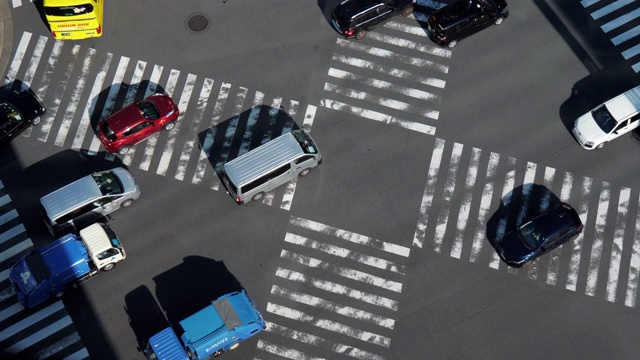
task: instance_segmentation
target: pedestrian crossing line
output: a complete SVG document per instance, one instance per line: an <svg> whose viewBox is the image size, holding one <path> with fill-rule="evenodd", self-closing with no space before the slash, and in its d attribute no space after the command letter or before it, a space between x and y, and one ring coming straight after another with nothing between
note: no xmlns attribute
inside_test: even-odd
<svg viewBox="0 0 640 360"><path fill-rule="evenodd" d="M315 326L322 329L330 331L359 340L376 345L387 348L390 346L390 338L367 331L355 328L338 322L316 317L301 311L269 302L266 309L269 313Z"/></svg>
<svg viewBox="0 0 640 360"><path fill-rule="evenodd" d="M409 80L421 83L422 84L439 88L444 88L446 83L444 80L431 77L423 76L419 74L410 72L402 69L394 68L378 64L373 62L358 58L334 53L332 59L333 62L337 62L362 69L376 71L386 76L392 76L404 80Z"/></svg>
<svg viewBox="0 0 640 360"><path fill-rule="evenodd" d="M446 49L434 46L429 46L422 43L406 39L375 32L373 32L367 35L368 38L405 49L415 50L427 54L447 58L451 58L451 50ZM415 35L426 37L426 33L422 27L403 24L392 21L385 23L384 27L391 29L396 30Z"/></svg>
<svg viewBox="0 0 640 360"><path fill-rule="evenodd" d="M429 167L427 179L427 185L425 188L420 207L419 216L415 234L414 233L413 245L419 248L423 247L426 234L426 230L428 223L428 210L431 208L435 189L435 184L442 158L445 143L444 140L437 138L434 147L434 149Z"/></svg>
<svg viewBox="0 0 640 360"><path fill-rule="evenodd" d="M79 350L73 354L63 359L64 360L80 360L88 358L89 355L87 350L85 348Z"/></svg>
<svg viewBox="0 0 640 360"><path fill-rule="evenodd" d="M23 34L16 50L14 57L7 73L4 80L4 85L8 84L16 78L19 68L23 60L26 53L27 48L33 34L29 32L23 32Z"/></svg>
<svg viewBox="0 0 640 360"><path fill-rule="evenodd" d="M290 224L338 238L352 242L357 244L369 246L386 252L405 257L409 257L410 248L388 242L386 242L362 235L323 224L310 220L292 216L290 219Z"/></svg>
<svg viewBox="0 0 640 360"><path fill-rule="evenodd" d="M462 250L463 238L469 216L472 197L472 191L475 184L476 180L481 152L481 150L477 148L472 148L472 157L470 161L470 165L465 182L465 193L463 201L459 211L456 227L456 233L453 245L450 254L451 257L460 258Z"/></svg>
<svg viewBox="0 0 640 360"><path fill-rule="evenodd" d="M398 311L398 301L382 296L368 293L326 280L324 280L295 271L278 267L276 272L276 276L288 280L301 283L307 286L311 286L315 288L336 294L346 296L353 299L394 311Z"/></svg>
<svg viewBox="0 0 640 360"><path fill-rule="evenodd" d="M567 281L565 287L567 290L576 291L577 281L581 258L582 247L585 231L584 231L579 234L577 238L572 241L573 246L569 269L569 273L567 277ZM581 188L581 194L578 212L582 223L585 224L588 216L588 201L593 181L588 177L584 177Z"/></svg>
<svg viewBox="0 0 640 360"><path fill-rule="evenodd" d="M274 344L261 339L258 340L257 349L274 354L288 359L297 360L327 360L319 357L310 356L300 351L279 345ZM254 360L260 360L255 358Z"/></svg>
<svg viewBox="0 0 640 360"><path fill-rule="evenodd" d="M594 20L598 20L598 19L607 15L623 7L634 2L636 0L618 0L598 10L591 13L591 15Z"/></svg>
<svg viewBox="0 0 640 360"><path fill-rule="evenodd" d="M3 341L12 336L34 324L59 311L64 309L64 305L63 305L61 300L59 300L54 303L45 307L39 311L16 323L1 330L0 331L0 341Z"/></svg>
<svg viewBox="0 0 640 360"><path fill-rule="evenodd" d="M428 69L444 73L448 73L449 67L446 65L440 64L430 60L415 57L396 53L388 50L372 46L362 44L347 40L348 39L338 38L337 43L341 48L355 51L385 59L389 59L424 69Z"/></svg>
<svg viewBox="0 0 640 360"><path fill-rule="evenodd" d="M35 359L47 359L53 357L58 354L66 348L75 344L76 343L81 342L81 338L77 332L73 332L72 334L65 337L59 341L43 349L37 353L32 357ZM83 359L89 357L85 347L77 352L83 352L83 356L77 359Z"/></svg>
<svg viewBox="0 0 640 360"><path fill-rule="evenodd" d="M350 80L375 88L398 93L410 97L421 100L429 101L440 102L441 98L439 95L434 94L424 91L419 90L396 85L386 81L363 76L346 71L337 69L331 67L329 71L328 75L334 77L345 80ZM437 119L437 111L435 111L435 119ZM428 114L424 116L431 117Z"/></svg>
<svg viewBox="0 0 640 360"><path fill-rule="evenodd" d="M317 268L325 271L330 272L345 278L357 281L398 293L401 293L402 289L402 283L385 279L381 277L369 274L368 273L339 266L327 263L319 259L299 254L286 250L282 250L280 256L283 259L298 263L311 268Z"/></svg>
<svg viewBox="0 0 640 360"><path fill-rule="evenodd" d="M238 126L240 115L244 105L248 91L248 88L240 87L238 92L236 96L236 100L233 112L234 116L229 120L229 124L226 131L224 135L223 146L224 149L230 149L233 138ZM229 155L228 150L222 154L221 159L214 167L215 172L220 172Z"/></svg>
<svg viewBox="0 0 640 360"><path fill-rule="evenodd" d="M334 256L352 260L362 264L400 274L405 276L405 267L390 261L373 256L371 256L334 245L328 244L298 235L292 234L287 232L285 236L285 242L297 245L302 246Z"/></svg>
<svg viewBox="0 0 640 360"><path fill-rule="evenodd" d="M123 107L128 105L134 102L136 94L139 89L140 83L142 81L145 68L147 64L145 61L138 61L136 65L135 69L128 87L126 95L124 100ZM129 166L132 162L133 156L135 153L135 146L131 146L129 150L122 160L125 165ZM113 161L115 158L115 154L108 154L104 156L106 160ZM150 84L148 82L145 90L145 94L147 92Z"/></svg>
<svg viewBox="0 0 640 360"><path fill-rule="evenodd" d="M496 170L500 159L500 154L491 152L487 168L486 179L481 199L478 217L478 224L476 228L475 234L469 259L470 262L476 262L484 244L486 233L486 218L491 206L491 200L493 195L494 183L496 174ZM421 214L423 211L421 208Z"/></svg>
<svg viewBox="0 0 640 360"><path fill-rule="evenodd" d="M437 252L441 252L441 248L444 236L447 226L451 202L451 197L455 189L455 186L460 159L462 153L463 145L458 143L455 143L452 150L451 159L451 164L446 180L447 185L443 194L444 205L442 207L438 217L434 237L434 250Z"/></svg>
<svg viewBox="0 0 640 360"><path fill-rule="evenodd" d="M601 29L606 33L616 29L626 23L636 19L636 18L640 17L640 8L637 9L619 17L601 26Z"/></svg>
<svg viewBox="0 0 640 360"><path fill-rule="evenodd" d="M50 325L27 337L5 349L4 352L7 354L16 354L24 350L32 345L41 341L47 337L64 328L73 324L71 319L68 315Z"/></svg>
<svg viewBox="0 0 640 360"><path fill-rule="evenodd" d="M41 60L42 54L46 45L48 38L43 36L39 36L37 43L35 47L34 54L31 59L27 70L22 80L22 87L25 91L30 88L33 81L34 75L36 71ZM21 133L28 138L33 130L33 127L29 127L27 128Z"/></svg>
<svg viewBox="0 0 640 360"><path fill-rule="evenodd" d="M405 120L392 116L371 110L349 105L342 102L329 99L323 99L321 102L321 106L335 110L349 113L372 120L397 126L429 135L435 135L435 127L407 120Z"/></svg>
<svg viewBox="0 0 640 360"><path fill-rule="evenodd" d="M610 261L606 290L606 299L611 302L615 302L619 276L621 259L623 247L623 240L625 233L625 227L630 197L631 188L622 188L620 192L617 212L617 216L615 224L615 228Z"/></svg>
<svg viewBox="0 0 640 360"><path fill-rule="evenodd" d="M395 324L395 320L359 309L350 306L346 306L311 295L291 290L275 285L273 285L271 289L271 294L285 298L308 306L312 306L321 309L330 311L340 315L376 325L382 327L393 329Z"/></svg>
<svg viewBox="0 0 640 360"><path fill-rule="evenodd" d="M10 317L15 315L24 310L24 308L18 301L10 306L0 311L0 321L4 321ZM11 287L9 287L10 296L14 295L15 293Z"/></svg>
<svg viewBox="0 0 640 360"><path fill-rule="evenodd" d="M559 270L560 262L560 257L562 253L564 245L561 245L549 255L549 265L547 273L546 282L549 285L555 286L557 282L557 274ZM563 202L568 202L569 200L571 190L573 181L573 174L566 172L562 183L562 187L560 199ZM555 174L555 169L550 167L546 167L544 175L544 187L549 189L553 188L553 181ZM550 208L551 192L546 192L539 206L539 212L544 212Z"/></svg>
<svg viewBox="0 0 640 360"><path fill-rule="evenodd" d="M53 48L49 57L45 71L40 81L40 85L36 93L43 99L47 93L47 92L52 76L54 70L62 50L64 42L62 41L55 41ZM41 122L40 127L40 134L37 139L42 142L46 142L54 121L56 115L52 116L50 107L48 108L46 116Z"/></svg>
<svg viewBox="0 0 640 360"><path fill-rule="evenodd" d="M63 128L68 130L74 115L77 110L80 99L82 95L91 66L96 53L96 49L90 48L84 60L80 75L72 92L70 101L65 112L63 123ZM91 105L92 101L98 94L99 89L94 85L84 110L82 113L82 117L72 144L72 149L77 149L81 148L83 139L90 124L89 114L92 113ZM98 79L103 79L112 56L108 56L106 62L103 66L102 70L96 77L96 83L103 84ZM61 134L59 131L57 141L59 146L63 146L67 131Z"/></svg>
<svg viewBox="0 0 640 360"><path fill-rule="evenodd" d="M384 357L378 355L349 345L328 341L327 339L314 335L289 328L267 321L265 330L270 333L276 334L302 343L312 345L321 348L328 349L338 354L348 356L352 358L363 360L384 360Z"/></svg>
<svg viewBox="0 0 640 360"><path fill-rule="evenodd" d="M148 82L144 97L145 98L156 92L157 88L157 84L159 83L164 67L160 65L154 65L151 75ZM148 138L143 142L145 148L143 153L144 155L143 161L150 158L149 153L153 154L153 148L149 149L151 141L155 146L156 141L157 143L158 134L154 134ZM132 163L134 154L137 146L133 146L125 156L122 162L129 167ZM142 163L141 161L140 169L142 169ZM148 163L146 167L148 170Z"/></svg>
<svg viewBox="0 0 640 360"><path fill-rule="evenodd" d="M596 217L595 228L595 236L592 246L591 257L589 263L586 289L585 293L591 296L595 295L597 281L599 276L598 272L602 255L602 250L604 239L604 234L610 199L610 188L609 183L603 181L602 185Z"/></svg>
<svg viewBox="0 0 640 360"><path fill-rule="evenodd" d="M515 168L517 160L513 157L509 157L508 164L508 171L505 176L501 199L503 200L501 205L507 208L510 206L512 196L515 184ZM503 214L503 216L499 219L496 234L496 240L501 238L506 234L507 216L509 214ZM494 269L498 269L500 266L500 259L496 251L492 252L492 257L489 266Z"/></svg>
<svg viewBox="0 0 640 360"><path fill-rule="evenodd" d="M71 52L73 60L68 62L66 70L64 74L64 80L58 82L58 89L63 94L66 90L67 85L71 82L70 79L75 63L77 57L80 50L80 45L74 45ZM63 144L70 126L72 119L68 119L65 114L54 143L57 146L63 146ZM48 107L47 112L48 116L53 120L56 116L62 99L59 97L54 100L54 105Z"/></svg>
<svg viewBox="0 0 640 360"><path fill-rule="evenodd" d="M636 216L634 239L631 258L630 261L630 268L628 278L627 289L625 295L625 305L629 307L635 307L636 303L636 299L638 279L640 271L640 212L638 212ZM639 206L640 204L640 198L639 200Z"/></svg>

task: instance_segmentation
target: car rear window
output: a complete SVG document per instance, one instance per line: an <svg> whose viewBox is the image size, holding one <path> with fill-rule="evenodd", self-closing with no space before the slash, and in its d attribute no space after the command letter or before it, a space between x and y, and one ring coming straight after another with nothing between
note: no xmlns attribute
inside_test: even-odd
<svg viewBox="0 0 640 360"><path fill-rule="evenodd" d="M93 12L93 6L88 3L86 4L71 6L49 7L45 7L45 11L46 15L63 17L76 16L86 14Z"/></svg>

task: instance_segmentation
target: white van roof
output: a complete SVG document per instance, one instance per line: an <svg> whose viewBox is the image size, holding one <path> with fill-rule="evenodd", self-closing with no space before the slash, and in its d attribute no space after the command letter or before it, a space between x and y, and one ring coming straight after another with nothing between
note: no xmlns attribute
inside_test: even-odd
<svg viewBox="0 0 640 360"><path fill-rule="evenodd" d="M294 159L304 153L302 148L292 133L286 133L224 164L224 171L232 182L237 186L241 186L250 181Z"/></svg>
<svg viewBox="0 0 640 360"><path fill-rule="evenodd" d="M606 102L605 101L605 105L613 117L618 121L620 121L640 111L640 85Z"/></svg>

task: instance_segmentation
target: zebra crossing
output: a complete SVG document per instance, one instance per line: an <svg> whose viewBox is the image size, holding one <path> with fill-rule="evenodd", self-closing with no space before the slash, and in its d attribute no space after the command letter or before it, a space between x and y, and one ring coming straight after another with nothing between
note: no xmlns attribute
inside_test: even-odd
<svg viewBox="0 0 640 360"><path fill-rule="evenodd" d="M610 39L614 46L618 47L625 60L629 60L634 63L631 67L636 73L640 71L640 31L640 5L637 1L631 0L581 0L580 3L589 13L592 19L597 22L602 30Z"/></svg>
<svg viewBox="0 0 640 360"><path fill-rule="evenodd" d="M397 17L369 33L364 40L358 41L340 38L336 40L337 51L333 54L328 73L328 79L324 86L324 97L321 101L321 106L368 119L397 126L430 135L435 135L439 114L439 106L449 70L448 62L452 54L451 50L442 48L432 43L427 37L425 23L429 14L425 14L447 4L428 0L421 0L416 2L414 13L407 18Z"/></svg>
<svg viewBox="0 0 640 360"><path fill-rule="evenodd" d="M30 86L47 107L47 112L40 125L24 131L23 136L59 147L67 147L113 161L116 155L101 151L101 144L93 130L99 121L138 97L146 97L156 92L163 92L175 98L180 112L176 126L171 132L155 134L131 149L121 160L125 165L176 179L194 184L205 184L213 190L222 189L218 174L224 162L291 130L300 123L307 132L311 130L317 107L311 104L302 110L299 101L279 97L269 98L260 91L251 92L247 88L223 82L219 84L212 79L174 69L167 70L161 65L149 65L143 60L136 61L124 56L117 57L110 53L102 53L92 48L84 48L77 44L53 40L41 35L36 41L31 33L24 32L7 72L5 84L19 78L26 86ZM264 197L261 203L290 210L297 181L292 181L286 187L273 190Z"/></svg>
<svg viewBox="0 0 640 360"><path fill-rule="evenodd" d="M4 359L44 359L48 358L67 359L88 359L89 355L80 338L61 300L42 308L26 309L20 304L9 281L9 269L1 269L0 274L0 356ZM6 264L6 260L10 259L31 248L33 245L2 182L0 183L0 263Z"/></svg>
<svg viewBox="0 0 640 360"><path fill-rule="evenodd" d="M264 315L268 325L257 345L256 359L266 359L272 357L294 359L346 359L379 360L390 359L386 354L390 345L406 268L404 263L409 256L410 248L333 227L310 220L291 216L290 221L290 231L285 236L274 283Z"/></svg>
<svg viewBox="0 0 640 360"><path fill-rule="evenodd" d="M418 223L412 245L417 248L432 248L435 252L447 254L454 258L486 265L494 269L507 268L500 260L494 248L485 240L492 237L498 239L517 224L548 208L553 194L559 194L558 201L567 202L575 207L584 225L583 233L574 240L535 260L530 267L521 269L508 268L508 272L522 274L530 279L591 296L603 297L610 302L623 302L626 307L635 307L640 269L640 193L628 187L617 187L606 181L597 181L590 177L581 177L569 172L562 173L553 168L482 150L474 147L470 149L459 143L449 143L436 137L421 204ZM443 194L438 207L434 204L433 194ZM486 234L490 230L496 234Z"/></svg>

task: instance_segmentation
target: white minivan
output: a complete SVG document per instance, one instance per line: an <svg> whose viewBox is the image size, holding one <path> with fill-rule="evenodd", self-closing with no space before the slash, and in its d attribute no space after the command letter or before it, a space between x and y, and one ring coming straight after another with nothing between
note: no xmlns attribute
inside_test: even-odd
<svg viewBox="0 0 640 360"><path fill-rule="evenodd" d="M572 131L574 136L583 148L590 150L602 148L608 142L640 126L640 85L603 103L587 113L581 116L576 120Z"/></svg>

